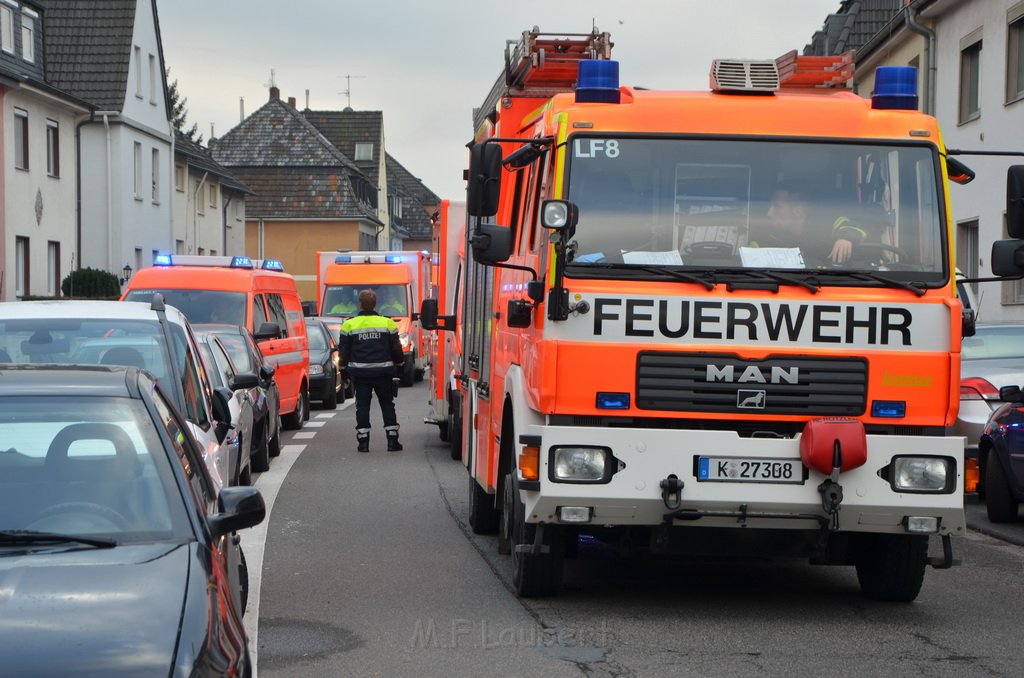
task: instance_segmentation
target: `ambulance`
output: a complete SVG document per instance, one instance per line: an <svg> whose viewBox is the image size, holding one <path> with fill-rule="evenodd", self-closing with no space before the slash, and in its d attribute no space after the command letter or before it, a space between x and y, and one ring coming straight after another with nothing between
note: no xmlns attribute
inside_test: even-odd
<svg viewBox="0 0 1024 678"><path fill-rule="evenodd" d="M401 385L408 386L423 379L427 361L427 350L416 311L425 297L430 278L430 261L428 253L423 251L322 251L317 253L317 282L319 315L323 317L350 317L358 314L358 292L364 289L373 289L377 295L377 312L392 317L398 326L402 349L405 356Z"/></svg>
<svg viewBox="0 0 1024 678"><path fill-rule="evenodd" d="M562 584L564 563L584 536L625 553L802 557L815 564L853 566L866 598L910 602L919 594L926 570L954 565L952 543L966 531L963 501L964 439L949 434L959 403L960 343L967 324L955 286L950 181L967 182L974 174L946 150L936 119L918 112L914 68L880 67L872 98L860 98L848 88L854 56L716 60L710 71L710 91L655 91L620 85L608 33L546 34L533 30L506 45L504 69L477 112L468 165L465 297L457 323L439 322L428 304L420 315L425 327L461 332L462 454L470 475L469 522L475 533L498 533L498 551L510 555L519 596L553 596ZM1024 247L1019 239L994 243L992 261L998 276L1019 273ZM1008 231L1015 239L1024 233L1019 199L1008 201ZM1023 180L1010 168L1018 199Z"/></svg>
<svg viewBox="0 0 1024 678"><path fill-rule="evenodd" d="M433 315L442 317L440 321L453 323L449 329L454 330L458 316L456 310L463 291L462 286L465 258L465 228L466 218L465 203L444 199L432 219L432 241L431 270L428 307ZM457 365L461 351L461 332L423 329L429 364L430 388L428 399L430 410L423 422L438 426L441 441L449 443L452 459L461 459L461 389Z"/></svg>
<svg viewBox="0 0 1024 678"><path fill-rule="evenodd" d="M253 335L268 364L274 367L281 400L279 409L284 427L295 430L302 428L309 417L309 371L308 343L301 305L294 278L283 270L281 263L274 259L255 260L244 256L204 256L159 254L154 259L154 264L135 273L129 281L121 300L134 301L149 301L155 292L161 293L167 303L180 309L193 325L211 323L245 326Z"/></svg>

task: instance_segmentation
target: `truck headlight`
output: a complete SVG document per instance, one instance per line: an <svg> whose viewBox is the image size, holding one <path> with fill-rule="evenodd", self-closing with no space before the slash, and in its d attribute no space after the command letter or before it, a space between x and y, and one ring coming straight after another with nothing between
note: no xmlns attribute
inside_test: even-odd
<svg viewBox="0 0 1024 678"><path fill-rule="evenodd" d="M400 344L403 351L407 351L411 345L411 341L410 337L408 333L399 333Z"/></svg>
<svg viewBox="0 0 1024 678"><path fill-rule="evenodd" d="M603 447L579 446L556 446L551 449L549 461L549 478L554 482L589 483L607 483L610 479L613 471L612 452L609 448Z"/></svg>
<svg viewBox="0 0 1024 678"><path fill-rule="evenodd" d="M935 493L949 493L953 491L955 475L953 459L944 457L900 456L894 457L889 468L888 479L893 490L900 492Z"/></svg>
<svg viewBox="0 0 1024 678"><path fill-rule="evenodd" d="M309 368L309 372L310 376L319 375L324 374L324 369L322 365L318 364L310 364Z"/></svg>

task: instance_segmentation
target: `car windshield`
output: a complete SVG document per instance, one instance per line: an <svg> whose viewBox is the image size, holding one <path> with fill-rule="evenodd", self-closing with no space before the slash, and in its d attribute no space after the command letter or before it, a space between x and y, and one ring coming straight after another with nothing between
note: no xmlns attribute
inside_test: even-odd
<svg viewBox="0 0 1024 678"><path fill-rule="evenodd" d="M358 295L361 290L371 289L377 294L377 303L376 310L381 316L398 317L407 315L407 286L403 284L360 284L356 285L341 285L329 286L325 289L323 305L323 314L334 316L354 316L359 312Z"/></svg>
<svg viewBox="0 0 1024 678"><path fill-rule="evenodd" d="M128 291L125 301L135 301L150 302L154 293L158 292L163 295L166 303L181 310L192 324L213 323L246 325L246 293L205 290L177 289L139 289Z"/></svg>
<svg viewBox="0 0 1024 678"><path fill-rule="evenodd" d="M1024 359L1024 326L1018 325L994 326L988 326L978 325L974 336L963 338L961 360L996 359Z"/></svg>
<svg viewBox="0 0 1024 678"><path fill-rule="evenodd" d="M569 244L567 276L574 277L650 276L660 269L725 272L737 277L771 269L834 274L820 279L824 285L843 280L837 272L886 273L884 277L936 285L948 280L945 246L946 234L934 152L929 146L732 140L575 137L572 141L567 196L579 209L578 223Z"/></svg>
<svg viewBox="0 0 1024 678"><path fill-rule="evenodd" d="M246 341L242 335L223 332L215 332L226 350L237 369L241 372L255 372L256 368L252 360Z"/></svg>
<svg viewBox="0 0 1024 678"><path fill-rule="evenodd" d="M76 536L97 535L112 537L119 543L190 539L191 533L186 511L162 441L142 401L116 397L0 397L0 484L0 532L42 532Z"/></svg>
<svg viewBox="0 0 1024 678"><path fill-rule="evenodd" d="M309 347L309 351L328 351L328 339L322 326L319 322L306 324Z"/></svg>

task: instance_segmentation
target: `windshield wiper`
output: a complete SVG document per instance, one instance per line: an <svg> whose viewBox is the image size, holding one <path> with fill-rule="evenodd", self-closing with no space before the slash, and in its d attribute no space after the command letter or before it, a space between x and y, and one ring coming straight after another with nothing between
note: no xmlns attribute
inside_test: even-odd
<svg viewBox="0 0 1024 678"><path fill-rule="evenodd" d="M899 288L914 292L919 297L925 295L925 290L920 287L920 283L908 282L898 280L885 276L873 273L854 271L832 270L820 270L814 272L814 275L824 275L838 277L843 276L847 276L855 279L872 281L881 283L885 286Z"/></svg>
<svg viewBox="0 0 1024 678"><path fill-rule="evenodd" d="M598 268L606 270L629 271L640 271L660 275L667 275L682 280L699 284L703 286L708 290L712 290L717 282L711 272L700 275L684 272L665 267L631 264L626 264L602 262L569 262L576 263L591 268Z"/></svg>
<svg viewBox="0 0 1024 678"><path fill-rule="evenodd" d="M735 273L750 276L766 278L775 282L804 287L813 293L818 293L820 286L806 280L782 274L761 269L736 269L728 271L730 274Z"/></svg>
<svg viewBox="0 0 1024 678"><path fill-rule="evenodd" d="M20 545L53 543L78 543L99 548L112 548L117 546L117 541L111 538L93 537L24 530L1 530L0 535L0 545Z"/></svg>

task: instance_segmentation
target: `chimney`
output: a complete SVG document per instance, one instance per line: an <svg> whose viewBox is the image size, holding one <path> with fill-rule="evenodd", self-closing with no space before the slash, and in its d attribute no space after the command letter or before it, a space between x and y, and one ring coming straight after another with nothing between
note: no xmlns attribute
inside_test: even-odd
<svg viewBox="0 0 1024 678"><path fill-rule="evenodd" d="M270 88L270 95L269 93L270 100L280 100L280 91L278 87L273 84Z"/></svg>
<svg viewBox="0 0 1024 678"><path fill-rule="evenodd" d="M296 98L294 97L288 97L288 105L293 108L297 107L296 106Z"/></svg>

